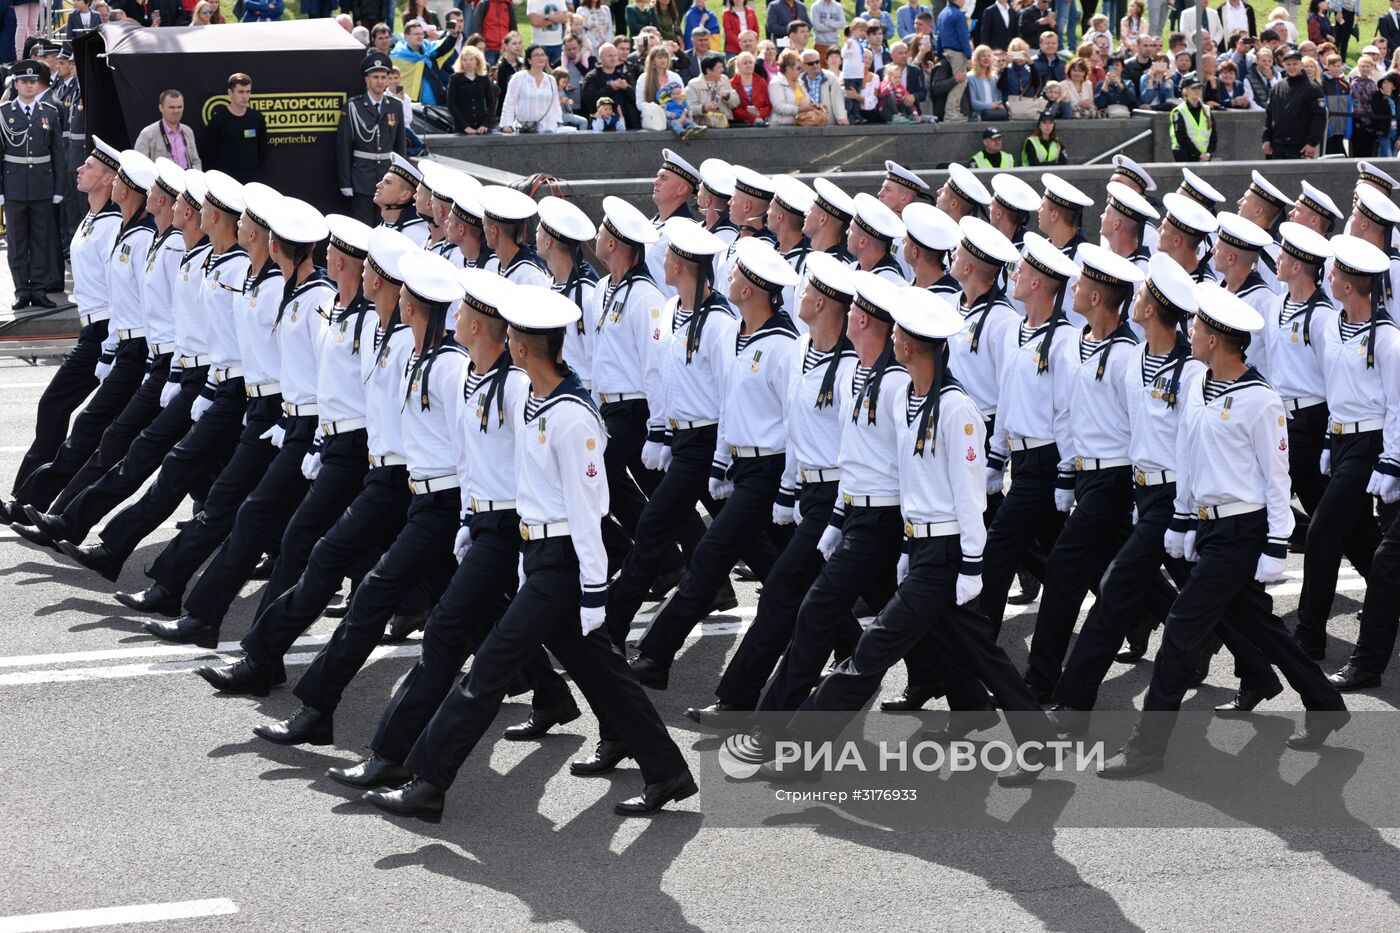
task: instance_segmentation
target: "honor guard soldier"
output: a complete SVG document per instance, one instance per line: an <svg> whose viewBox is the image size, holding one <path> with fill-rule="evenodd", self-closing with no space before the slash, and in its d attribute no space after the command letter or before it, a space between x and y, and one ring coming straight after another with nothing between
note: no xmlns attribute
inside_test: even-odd
<svg viewBox="0 0 1400 933"><path fill-rule="evenodd" d="M1347 229L1351 235L1375 246L1388 255L1391 265L1388 275L1381 279L1382 305L1392 319L1400 318L1400 250L1392 245L1396 232L1400 227L1400 210L1390 198L1381 194L1373 186L1357 186L1356 201ZM1340 299L1333 293L1334 303L1340 305Z"/></svg>
<svg viewBox="0 0 1400 933"><path fill-rule="evenodd" d="M798 275L800 283L804 270L806 257L812 250L811 243L804 230L806 218L816 200L815 190L789 174L774 177L775 195L768 210L767 224L777 237L776 248ZM796 316L795 287L784 290L783 309L792 319ZM800 323L797 328L802 332Z"/></svg>
<svg viewBox="0 0 1400 933"><path fill-rule="evenodd" d="M1160 215L1162 211L1162 203L1150 195L1158 189L1155 181L1145 168L1132 159L1120 153L1114 156L1112 162L1114 170L1108 181L1122 183L1145 198ZM1143 242L1150 254L1157 252L1158 232L1157 227L1149 225L1144 231Z"/></svg>
<svg viewBox="0 0 1400 933"><path fill-rule="evenodd" d="M725 242L726 251L738 236L738 228L731 217L731 203L735 189L735 177L733 169L727 162L716 158L703 160L700 166L701 185L696 194L697 205L705 228ZM716 260L715 270L717 275L722 254Z"/></svg>
<svg viewBox="0 0 1400 933"><path fill-rule="evenodd" d="M885 160L886 175L876 195L877 199L891 210L896 216L900 216L906 207L916 200L933 201L933 193L927 183L912 172L895 162ZM911 277L911 271L903 256L902 241L896 243L892 251L899 263L903 279L907 282Z"/></svg>
<svg viewBox="0 0 1400 933"><path fill-rule="evenodd" d="M1071 260L1077 261L1077 248L1087 241L1083 234L1083 212L1094 205L1093 199L1074 186L1053 173L1043 173L1041 177L1044 193L1038 213L1038 223L1043 234ZM1069 319L1078 329L1084 322L1078 319L1071 307L1072 299L1067 294L1064 308Z"/></svg>
<svg viewBox="0 0 1400 933"><path fill-rule="evenodd" d="M1397 460L1400 433L1385 430L1400 406L1400 331L1384 308L1385 284L1392 262L1378 246L1345 234L1331 240L1334 256L1330 275L1340 314L1323 333L1326 394L1329 421L1320 469L1331 476L1310 520L1295 638L1309 657L1320 661L1325 655L1326 632L1344 548L1362 561L1356 571L1370 579L1370 560L1380 540L1372 494L1389 482L1377 463ZM1365 189L1362 197L1374 197L1378 193Z"/></svg>
<svg viewBox="0 0 1400 933"><path fill-rule="evenodd" d="M552 284L546 266L536 252L529 235L528 224L537 214L537 206L533 199L522 192L501 186L491 185L483 188L479 198L484 214L483 232L485 242L498 259L500 275L515 284L548 287Z"/></svg>
<svg viewBox="0 0 1400 933"><path fill-rule="evenodd" d="M55 95L62 103L63 117L64 158L61 167L64 189L63 207L65 243L69 242L81 223L87 206L76 183L77 171L88 156L85 110L82 90L79 84L70 43L65 43L59 55L60 71L68 71L68 76L61 81ZM71 263L71 243L67 254Z"/></svg>
<svg viewBox="0 0 1400 933"><path fill-rule="evenodd" d="M983 217L992 200L992 196L972 171L957 163L951 163L948 167L948 178L939 189L934 201L935 205L955 221L959 221L966 216Z"/></svg>
<svg viewBox="0 0 1400 933"><path fill-rule="evenodd" d="M1209 239L1218 229L1218 223L1213 213L1198 202L1180 193L1172 192L1163 197L1165 219L1161 226L1157 251L1168 255L1191 274L1194 282L1214 282L1215 278L1210 268L1210 256L1208 251L1202 257L1202 248L1208 246Z"/></svg>
<svg viewBox="0 0 1400 933"><path fill-rule="evenodd" d="M40 98L41 85L49 81L49 68L40 61L22 61L10 70L16 96L0 108L0 131L3 135L4 174L0 189L0 205L5 206L8 259L15 292L13 311L32 306L50 309L57 307L43 292L56 272L50 268L54 243L60 232L54 228L54 207L64 199L61 177L63 150L61 116L56 105Z"/></svg>
<svg viewBox="0 0 1400 933"><path fill-rule="evenodd" d="M1284 578L1287 541L1292 529L1287 470L1287 418L1279 397L1243 356L1252 337L1265 325L1259 313L1215 284L1199 284L1194 288L1198 310L1191 336L1192 356L1207 366L1205 378L1177 404L1185 405L1179 430L1175 514L1164 540L1169 556L1195 559L1188 579L1169 614L1140 720L1126 746L1098 772L1104 778L1129 778L1160 769L1184 693L1197 678L1197 655L1215 629L1256 644L1301 696L1307 712L1302 727L1286 741L1290 748L1317 748L1349 719L1342 699L1275 616L1264 584Z"/></svg>
<svg viewBox="0 0 1400 933"><path fill-rule="evenodd" d="M614 810L625 815L649 813L697 792L683 757L603 627L607 584L607 557L599 530L609 505L602 455L610 439L587 392L559 361L564 329L573 324L579 309L561 296L544 290L498 309L510 326L509 343L512 361L530 377L530 394L525 403L525 421L515 432L516 505L523 543L520 590L478 650L470 671L437 711L403 762L415 779L397 790L371 791L363 799L392 814L439 820L445 795L461 766L491 724L515 676L545 645L573 678L597 714L612 730L607 759L570 767L574 774L607 773L626 756L637 759L646 783L642 795L617 804Z"/></svg>
<svg viewBox="0 0 1400 933"><path fill-rule="evenodd" d="M901 218L905 226L904 257L908 264L914 285L942 295L951 302L956 302L961 287L950 271L950 259L961 238L959 225L933 205L925 202L915 202L906 207Z"/></svg>
<svg viewBox="0 0 1400 933"><path fill-rule="evenodd" d="M1121 183L1109 182L1106 191L1106 205L1101 224L1101 243L1114 253L1128 258L1146 275L1148 261L1153 252L1144 244L1145 232L1160 218L1160 214L1145 198Z"/></svg>
<svg viewBox="0 0 1400 933"><path fill-rule="evenodd" d="M1136 356L1136 341L1126 315L1135 286L1145 278L1132 262L1101 247L1085 243L1078 249L1082 272L1074 288L1073 309L1089 323L1079 337L1070 397L1069 449L1059 451L1061 459L1070 458L1075 472L1059 476L1054 495L1056 507L1069 515L1048 559L1026 678L1037 699L1047 703L1060 677L1061 667L1083 600L1130 532L1133 494L1126 376Z"/></svg>
<svg viewBox="0 0 1400 933"><path fill-rule="evenodd" d="M892 210L871 195L861 192L854 197L856 213L847 235L847 247L855 262L856 269L878 275L893 285L903 287L907 282L904 272L892 251L896 243L903 239L906 232L902 221Z"/></svg>
<svg viewBox="0 0 1400 933"><path fill-rule="evenodd" d="M380 221L376 197L378 185L388 168L393 154L406 155L406 121L402 103L387 91L389 74L393 67L390 57L383 52L373 51L361 62L366 92L349 99L338 125L336 140L338 177L340 193L351 200L351 215L362 222L372 226Z"/></svg>
<svg viewBox="0 0 1400 933"><path fill-rule="evenodd" d="M25 517L19 507L19 494L33 470L52 460L63 443L72 414L100 383L95 371L108 337L108 321L111 314L107 277L114 242L122 223L121 209L112 200L112 183L120 166L119 152L95 136L93 153L78 170L78 186L88 211L74 235L70 250L73 272L73 289L69 299L76 304L81 328L76 345L68 352L40 398L37 408L33 441L18 465L10 500L0 500L0 522L20 521Z"/></svg>
<svg viewBox="0 0 1400 933"><path fill-rule="evenodd" d="M426 246L430 230L427 221L418 214L415 205L416 192L422 177L420 170L412 163L396 152L390 156L388 169L375 188L374 203L380 210L380 218L383 224L408 236L420 247Z"/></svg>
<svg viewBox="0 0 1400 933"><path fill-rule="evenodd" d="M998 173L991 178L993 198L988 211L988 221L1011 241L1018 251L1023 248L1026 229L1033 214L1037 213L1041 199L1031 186L1017 176L1006 173Z"/></svg>
<svg viewBox="0 0 1400 933"><path fill-rule="evenodd" d="M672 217L694 220L694 215L690 209L690 198L695 195L701 183L701 172L672 149L662 149L662 163L652 183L651 198L657 209L651 220L659 236L647 249L647 265L652 277L665 298L673 297L674 293L664 280L664 265L667 254L665 222Z"/></svg>
<svg viewBox="0 0 1400 933"><path fill-rule="evenodd" d="M1273 242L1269 234L1255 224L1232 212L1221 212L1217 217L1219 228L1212 254L1212 261L1221 284L1230 292L1255 308L1262 316L1270 311L1278 295L1265 283L1258 270L1260 257L1264 248Z"/></svg>
<svg viewBox="0 0 1400 933"><path fill-rule="evenodd" d="M482 227L484 216L480 204L479 197L483 186L473 177L462 174L451 182L449 192L452 202L447 221L447 237L457 249L464 268L475 268L493 272L497 271L497 264L493 251L485 244Z"/></svg>
<svg viewBox="0 0 1400 933"><path fill-rule="evenodd" d="M567 298L581 309L580 320L565 331L564 358L585 386L591 390L593 322L595 318L598 277L585 252L586 247L597 235L597 227L577 205L553 196L547 196L538 203L539 223L535 236L536 253L545 264L550 276L550 287Z"/></svg>

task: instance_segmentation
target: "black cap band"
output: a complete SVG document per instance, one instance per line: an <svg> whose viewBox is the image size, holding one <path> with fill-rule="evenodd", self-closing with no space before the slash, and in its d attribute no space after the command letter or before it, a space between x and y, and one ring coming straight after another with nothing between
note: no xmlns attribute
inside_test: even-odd
<svg viewBox="0 0 1400 933"><path fill-rule="evenodd" d="M1175 303L1165 295L1153 280L1149 277L1145 284L1149 294L1155 302L1173 314L1179 319L1190 318L1194 312L1188 310Z"/></svg>
<svg viewBox="0 0 1400 933"><path fill-rule="evenodd" d="M364 260L368 255L367 250L357 247L343 240L332 233L330 237L330 244L340 251L353 259Z"/></svg>
<svg viewBox="0 0 1400 933"><path fill-rule="evenodd" d="M878 320L888 323L893 323L893 318L889 313L882 308L866 299L865 297L857 293L854 298L854 305L862 311Z"/></svg>

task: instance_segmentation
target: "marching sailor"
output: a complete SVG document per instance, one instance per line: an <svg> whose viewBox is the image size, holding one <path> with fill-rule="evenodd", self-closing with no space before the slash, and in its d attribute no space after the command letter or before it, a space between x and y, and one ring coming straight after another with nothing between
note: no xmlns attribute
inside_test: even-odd
<svg viewBox="0 0 1400 933"><path fill-rule="evenodd" d="M551 279L551 287L577 305L582 313L579 320L567 330L565 335L564 358L586 388L591 389L593 322L595 318L598 277L585 253L585 247L597 236L597 228L582 210L572 203L553 196L547 196L538 203L539 220L535 240L537 254L546 265Z"/></svg>
<svg viewBox="0 0 1400 933"><path fill-rule="evenodd" d="M959 163L951 163L948 167L948 178L935 195L934 204L956 222L967 216L983 217L992 200L991 194L973 172Z"/></svg>
<svg viewBox="0 0 1400 933"><path fill-rule="evenodd" d="M1083 212L1094 204L1093 199L1052 172L1041 175L1044 192L1038 214L1038 222L1043 234L1072 261L1078 262L1077 251L1079 246L1087 241L1083 234ZM1071 324L1078 329L1086 323L1075 309L1072 294L1067 294L1061 307Z"/></svg>
<svg viewBox="0 0 1400 933"><path fill-rule="evenodd" d="M1208 251L1202 258L1202 249L1208 247L1209 239L1218 229L1218 223L1213 213L1191 198L1176 192L1170 192L1163 197L1165 220L1160 227L1157 251L1169 256L1191 274L1194 282L1214 282L1215 278L1210 268Z"/></svg>
<svg viewBox="0 0 1400 933"><path fill-rule="evenodd" d="M664 296L670 298L675 294L665 282L664 265L667 257L666 222L671 216L694 220L689 204L690 198L696 194L701 184L701 172L673 150L667 148L662 150L662 162L652 182L651 197L658 212L650 219L658 234L657 239L648 246L646 260L651 276Z"/></svg>
<svg viewBox="0 0 1400 933"><path fill-rule="evenodd" d="M379 208L379 218L382 224L405 234L421 247L426 245L430 231L427 220L419 214L416 208L416 192L422 177L421 171L403 156L395 152L390 154L388 168L375 187L373 204Z"/></svg>
<svg viewBox="0 0 1400 933"><path fill-rule="evenodd" d="M1024 238L1031 215L1037 212L1042 199L1030 185L1017 176L1006 173L998 173L991 178L992 200L988 213L988 220L996 229L1008 238L1019 251L1024 246Z"/></svg>
<svg viewBox="0 0 1400 933"><path fill-rule="evenodd" d="M544 262L537 254L530 238L528 224L538 213L538 207L534 200L523 192L497 185L482 188L479 199L484 214L483 229L484 241L498 259L500 275L515 284L549 287L552 283Z"/></svg>
<svg viewBox="0 0 1400 933"><path fill-rule="evenodd" d="M804 229L806 218L815 203L816 195L812 188L789 174L774 177L775 194L767 212L767 224L777 237L776 248L798 275L799 283L803 275L806 257L813 249ZM796 319L795 287L784 289L783 310L795 321L801 334L802 326Z"/></svg>

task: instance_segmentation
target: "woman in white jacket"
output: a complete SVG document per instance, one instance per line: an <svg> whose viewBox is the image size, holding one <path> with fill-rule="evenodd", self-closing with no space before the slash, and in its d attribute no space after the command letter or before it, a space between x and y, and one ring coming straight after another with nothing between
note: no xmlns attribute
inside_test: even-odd
<svg viewBox="0 0 1400 933"><path fill-rule="evenodd" d="M500 124L502 133L512 133L533 123L536 132L551 133L557 130L562 118L558 85L549 70L548 55L541 46L532 45L525 50L524 59L528 68L517 72L510 78L503 103Z"/></svg>
<svg viewBox="0 0 1400 933"><path fill-rule="evenodd" d="M778 60L779 71L770 79L768 89L769 97L772 108L772 115L769 122L774 126L792 125L798 112L798 106L796 88L797 74L800 67L800 56L791 49L783 51Z"/></svg>

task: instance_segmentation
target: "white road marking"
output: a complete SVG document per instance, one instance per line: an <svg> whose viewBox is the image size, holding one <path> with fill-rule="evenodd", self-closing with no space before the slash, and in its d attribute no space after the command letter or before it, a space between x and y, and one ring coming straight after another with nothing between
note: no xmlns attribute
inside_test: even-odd
<svg viewBox="0 0 1400 933"><path fill-rule="evenodd" d="M237 913L239 908L233 901L225 898L126 906L35 914L0 918L0 933L31 933L35 931L53 931L216 916Z"/></svg>
<svg viewBox="0 0 1400 933"><path fill-rule="evenodd" d="M0 452L6 453L15 452L26 452L29 448L26 446L0 446Z"/></svg>
<svg viewBox="0 0 1400 933"><path fill-rule="evenodd" d="M25 383L0 383L0 389L6 390L13 389L46 388L50 383L48 382L29 382Z"/></svg>

